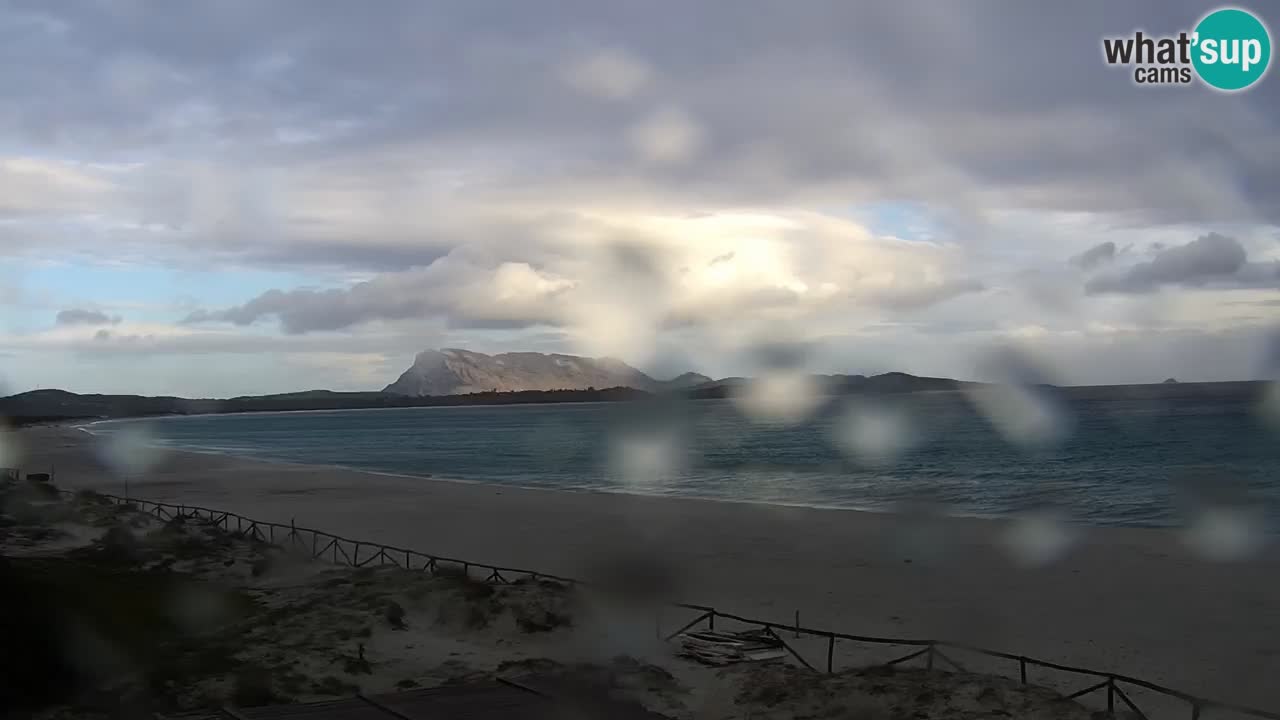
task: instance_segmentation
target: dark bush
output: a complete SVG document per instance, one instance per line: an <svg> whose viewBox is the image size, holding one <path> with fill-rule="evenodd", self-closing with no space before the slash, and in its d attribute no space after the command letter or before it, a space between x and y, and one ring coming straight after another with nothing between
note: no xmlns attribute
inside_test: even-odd
<svg viewBox="0 0 1280 720"><path fill-rule="evenodd" d="M247 667L239 670L235 676L231 700L238 707L254 707L272 704L283 700L273 691L270 673L265 669L258 667Z"/></svg>

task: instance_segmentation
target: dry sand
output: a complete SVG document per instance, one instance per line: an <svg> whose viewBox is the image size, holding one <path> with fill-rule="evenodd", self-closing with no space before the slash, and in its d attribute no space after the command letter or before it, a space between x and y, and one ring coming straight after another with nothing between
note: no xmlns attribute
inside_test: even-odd
<svg viewBox="0 0 1280 720"><path fill-rule="evenodd" d="M410 547L426 552L575 576L640 575L668 596L785 624L799 611L802 625L862 634L953 639L1059 662L1133 675L1199 695L1271 709L1280 707L1280 613L1275 612L1280 591L1276 548L1270 547L1242 562L1216 563L1197 558L1169 531L1100 528L1088 532L1064 559L1034 571L1018 567L1001 543L1004 522L949 518L923 520L887 514L771 507L682 499L529 490L388 476L324 467L259 462L226 456L172 452L130 484L133 496L227 509L260 519L296 523L352 537ZM70 427L29 429L16 435L29 472L54 467L59 486L121 493L124 485L98 461L93 437ZM840 647L838 659L851 663L882 659L893 649ZM1032 679L1077 690L1088 682L1044 673ZM634 654L624 632L599 651Z"/></svg>

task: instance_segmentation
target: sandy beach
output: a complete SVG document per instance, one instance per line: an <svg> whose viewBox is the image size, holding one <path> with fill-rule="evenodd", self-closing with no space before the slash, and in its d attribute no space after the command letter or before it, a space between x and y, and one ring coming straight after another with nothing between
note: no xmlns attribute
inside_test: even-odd
<svg viewBox="0 0 1280 720"><path fill-rule="evenodd" d="M269 463L218 455L168 451L145 475L130 480L132 496L226 509L264 520L298 523L355 538L404 546L427 552L580 577L645 573L655 592L671 599L713 605L724 611L788 623L798 610L803 625L863 634L950 639L1064 663L1132 675L1198 695L1269 709L1280 708L1280 618L1271 608L1280 593L1276 548L1269 547L1242 562L1210 562L1190 552L1175 532L1101 528L1086 532L1062 559L1034 570L1019 565L1003 543L1007 522L775 507L681 499L529 490L380 475L327 467ZM70 427L31 428L15 434L24 469L35 473L53 468L58 486L122 494L125 484L100 462L94 437Z"/></svg>

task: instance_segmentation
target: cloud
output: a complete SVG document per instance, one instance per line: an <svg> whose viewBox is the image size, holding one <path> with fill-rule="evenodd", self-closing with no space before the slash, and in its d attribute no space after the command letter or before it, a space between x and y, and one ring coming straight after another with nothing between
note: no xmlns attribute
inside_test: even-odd
<svg viewBox="0 0 1280 720"><path fill-rule="evenodd" d="M211 329L159 323L123 324L109 328L86 326L63 326L28 334L0 333L0 350L29 358L73 354L87 358L122 355L155 355L184 356L217 354L232 355L257 355L366 352L406 354L411 357L426 342L431 343L434 329L425 323L416 326L416 336L398 332L378 331L340 335L321 333L306 335L286 335L223 329Z"/></svg>
<svg viewBox="0 0 1280 720"><path fill-rule="evenodd" d="M110 316L99 311L80 309L68 309L57 312L55 323L61 326L84 325L98 325L119 324L122 319L118 316Z"/></svg>
<svg viewBox="0 0 1280 720"><path fill-rule="evenodd" d="M917 310L927 308L961 295L980 292L986 289L986 285L979 281L971 278L958 278L942 280L913 288L890 290L873 294L877 301L889 310Z"/></svg>
<svg viewBox="0 0 1280 720"><path fill-rule="evenodd" d="M449 255L423 269L385 274L347 288L269 290L240 305L213 311L198 309L183 319L184 324L222 322L246 327L267 318L277 318L283 331L290 334L340 330L375 321L421 320L441 315L453 327L524 327L553 319L545 310L545 301L567 287L566 282L541 272L526 263L501 262L487 269L460 255Z"/></svg>
<svg viewBox="0 0 1280 720"><path fill-rule="evenodd" d="M643 161L660 164L682 163L692 160L698 151L703 139L703 131L697 122L684 110L677 108L665 108L656 111L632 128L630 135L631 142L638 155Z"/></svg>
<svg viewBox="0 0 1280 720"><path fill-rule="evenodd" d="M50 160L24 156L0 156L0 186L6 189L0 199L0 219L47 219L51 217L78 216L96 212L105 205L114 202L113 194L118 190L109 174L81 163Z"/></svg>
<svg viewBox="0 0 1280 720"><path fill-rule="evenodd" d="M424 268L386 273L346 288L270 290L234 307L193 312L185 323L223 322L246 326L274 317L286 333L340 330L371 322L439 318L452 328L519 328L543 325L571 330L599 354L610 354L608 337L635 354L658 344L656 334L667 328L693 324L709 332L723 332L727 326L745 326L742 315L778 316L798 322L824 315L924 309L985 287L967 274L955 249L932 243L912 243L871 234L863 226L801 211L782 213L725 212L691 215L672 211L664 213L596 212L589 216L565 216L545 234L523 238L518 253L504 243L463 247Z"/></svg>
<svg viewBox="0 0 1280 720"><path fill-rule="evenodd" d="M1109 263L1115 259L1117 252L1117 247L1114 241L1107 241L1094 246L1082 253L1071 258L1071 263L1077 267L1085 270L1089 270L1101 265Z"/></svg>
<svg viewBox="0 0 1280 720"><path fill-rule="evenodd" d="M906 1L869 8L828 0L783 12L721 0L686 7L678 22L648 6L570 1L552 8L514 7L500 16L453 2L390 0L377 14L298 0L154 7L137 2L46 4L0 14L0 136L0 251L17 287L26 271L47 280L49 261L143 261L158 269L217 268L245 295L198 298L179 341L177 331L114 326L96 343L91 327L62 326L81 353L139 352L151 346L199 351L238 335L272 353L320 339L353 347L373 332L402 333L404 345L421 345L424 326L494 349L536 333L544 347L644 352L681 341L716 353L719 340L770 322L817 334L910 326L937 339L1044 327L1049 337L1094 326L1127 327L1145 299L1175 305L1215 302L1215 291L1275 287L1274 250L1267 243L1280 223L1280 84L1266 83L1232 98L1186 89L1140 94L1126 74L1101 62L1061 63L1097 50L1099 33L1189 26L1204 10L1189 1L1043 8ZM302 279L270 290L235 279L240 269L283 271ZM908 215L873 231L847 220L889 207ZM1236 240L1191 246L1185 241L1212 229ZM81 304L110 298L51 298L40 312ZM618 246L636 250L629 259L610 256Z"/></svg>
<svg viewBox="0 0 1280 720"><path fill-rule="evenodd" d="M203 310L194 311L182 321L191 324L221 321L243 326L252 324L265 317L274 316L278 318L284 331L290 333L340 329L376 318L391 319L405 319L423 314L425 305L411 298L392 300L377 292L378 286L367 283L363 283L350 290L270 290L241 305L214 312Z"/></svg>
<svg viewBox="0 0 1280 720"><path fill-rule="evenodd" d="M1274 87L1263 85L1229 104L1205 93L1133 94L1131 83L1099 61L1073 73L1054 60L1097 45L1099 27L1191 23L1199 9L1175 4L1128 8L1077 6L1054 12L1054 36L1041 38L1038 52L1023 52L1006 41L1046 22L1034 12L979 6L938 8L910 1L869 13L829 2L779 17L721 0L690 11L688 23L711 22L725 30L722 40L674 27L662 12L581 4L554 12L514 11L500 23L437 3L399 4L373 16L285 1L249 11L194 8L160 14L91 6L48 7L33 20L1 28L5 85L14 100L0 114L0 130L37 151L56 147L87 157L127 154L148 159L124 189L149 176L163 189L168 171L156 157L187 157L216 166L222 178L257 177L288 185L301 177L353 180L351 187L416 190L420 180L518 189L530 182L603 187L619 183L739 204L843 194L846 201L874 201L895 195L925 202L1100 211L1167 219L1280 218L1280 170L1266 160L1277 148ZM701 163L629 163L633 141L645 158L687 157L695 147ZM378 236L347 221L338 233L354 245ZM272 199L272 212L291 217L293 199ZM51 85L66 89L59 104L43 96ZM86 58L101 58L100 72L82 73ZM1193 155L1170 156L1168 147L1195 147ZM1008 54L1019 52L1024 61L1010 68ZM995 72L1007 82L984 83Z"/></svg>
<svg viewBox="0 0 1280 720"><path fill-rule="evenodd" d="M1088 293L1141 293L1152 292L1165 286L1266 287L1280 286L1280 263L1249 263L1246 249L1234 238L1216 233L1209 233L1183 245L1163 248L1157 251L1153 259L1133 266L1123 272L1095 277L1085 285Z"/></svg>
<svg viewBox="0 0 1280 720"><path fill-rule="evenodd" d="M650 81L651 70L646 63L634 56L618 49L603 49L578 59L566 67L563 77L570 86L593 97L606 100L623 100L633 97Z"/></svg>

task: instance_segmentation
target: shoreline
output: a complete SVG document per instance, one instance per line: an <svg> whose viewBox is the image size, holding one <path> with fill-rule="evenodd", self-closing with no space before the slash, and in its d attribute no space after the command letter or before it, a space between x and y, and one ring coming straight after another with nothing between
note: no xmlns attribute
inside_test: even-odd
<svg viewBox="0 0 1280 720"><path fill-rule="evenodd" d="M677 499L693 501L826 511L899 515L900 511L888 508L854 507L799 503L787 503L725 497L716 497L692 494L659 493L584 487L550 487L503 482L491 480L463 478L432 474L399 473L355 466L326 463L301 463L294 461L253 455L229 450L165 444L155 444L148 446L166 452L218 456L265 464L312 468L322 468L392 478L487 486L537 492L601 495L618 495L651 498ZM993 514L988 515L961 513L954 513L950 517L980 520L1008 520L1009 516ZM1160 529L1164 528L1126 525L1094 525L1078 521L1085 527L1128 527L1136 529ZM84 425L73 427L95 438L103 436L87 430ZM321 412L317 411L295 411L300 412Z"/></svg>
<svg viewBox="0 0 1280 720"><path fill-rule="evenodd" d="M167 420L189 418L204 418L230 416L240 416L281 415L340 412L408 411L415 410L437 410L467 408L499 408L544 407L562 405L593 405L625 403L633 400L619 399L615 400L572 400L536 402L418 405L376 407L326 408L307 408L287 410L240 410L223 412L172 413L96 418L71 418L53 423L58 424L81 423L85 426L121 422L145 422L149 420ZM712 402L720 399L710 398L692 398L686 402ZM932 391L936 392L955 392L953 391Z"/></svg>
<svg viewBox="0 0 1280 720"><path fill-rule="evenodd" d="M605 570L659 578L664 593L750 617L776 618L783 627L797 611L803 625L847 632L904 637L944 637L1144 678L1195 694L1264 707L1280 707L1280 691L1270 679L1280 675L1280 617L1266 610L1280 597L1280 555L1273 546L1231 565L1198 559L1169 529L1085 526L1067 555L1042 567L1020 566L1004 543L1009 520L917 516L849 510L836 511L664 496L529 490L500 485L399 477L321 466L275 463L174 450L144 476L131 481L132 496L201 505L274 522L290 521L336 534L441 555L583 578ZM41 428L18 432L32 467L55 465L60 486L118 493L123 481L111 478L91 447L93 435L65 428Z"/></svg>
<svg viewBox="0 0 1280 720"><path fill-rule="evenodd" d="M686 493L645 492L640 490L580 486L552 487L497 480L465 478L431 473L417 474L332 463L307 463L286 459L262 456L237 450L152 442L149 446L167 453L185 453L224 457L265 464L327 469L400 479L476 485L525 491L670 499L762 507L890 515L902 515L904 509L890 505L836 505L819 503L787 502ZM89 423L48 425L44 427L70 427L92 437L105 437L87 428L94 425L123 422L144 423L153 419L250 415L336 412L332 410L298 410L201 414L197 415L170 415L158 417L116 418L97 420ZM1168 532L1181 526L1176 521L1160 524L1137 524L1123 521L1101 522L1055 513L1055 517L1064 525L1075 529L1088 530L1104 528L1161 531ZM945 515L950 518L984 521L1007 522L1019 518L1016 513L986 512L965 512L948 509ZM1280 527L1268 530L1269 537L1280 539ZM478 406L427 406L413 409L434 409ZM365 411L388 410L403 410L407 408L366 408ZM609 401L594 401L574 404L603 404Z"/></svg>
<svg viewBox="0 0 1280 720"><path fill-rule="evenodd" d="M393 478L488 486L538 492L632 496L636 497L676 499L705 502L826 511L883 514L901 514L898 510L886 508L840 506L816 504L775 502L741 498L719 497L691 494L662 493L585 487L551 487L502 482L491 480L463 478L432 474L399 473L350 465L302 463L290 460L258 456L229 450L157 443L149 446L167 452L220 456L264 464L329 469ZM1008 520L1008 515L955 513L948 517L982 520ZM94 437L104 437L87 429L88 425L129 420L144 421L148 418L122 418L98 421L73 428ZM1116 525L1094 525L1078 521L1085 527L1126 527L1142 529L1146 526ZM282 413L305 412L330 412L305 410L301 411L278 411ZM402 409L398 408L371 408L367 410ZM247 413L227 413L233 415Z"/></svg>

